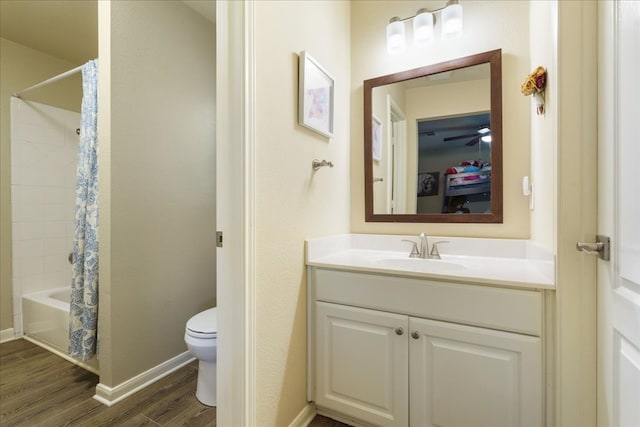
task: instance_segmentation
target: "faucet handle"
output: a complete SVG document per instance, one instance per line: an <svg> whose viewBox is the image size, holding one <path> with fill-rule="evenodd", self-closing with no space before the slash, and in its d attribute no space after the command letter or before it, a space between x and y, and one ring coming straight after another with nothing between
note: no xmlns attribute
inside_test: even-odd
<svg viewBox="0 0 640 427"><path fill-rule="evenodd" d="M405 242L412 243L412 247L411 251L409 255L410 258L418 258L420 257L420 253L416 242L411 240L404 239L401 241Z"/></svg>
<svg viewBox="0 0 640 427"><path fill-rule="evenodd" d="M431 251L429 255L430 258L440 259L441 257L438 248L438 244L449 243L451 242L447 241L438 241L433 243Z"/></svg>

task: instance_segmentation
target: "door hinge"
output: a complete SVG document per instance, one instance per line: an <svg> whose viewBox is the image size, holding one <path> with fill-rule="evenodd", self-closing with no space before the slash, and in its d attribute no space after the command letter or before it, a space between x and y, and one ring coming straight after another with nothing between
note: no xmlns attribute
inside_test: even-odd
<svg viewBox="0 0 640 427"><path fill-rule="evenodd" d="M216 246L219 247L223 247L223 232L221 231L216 231Z"/></svg>

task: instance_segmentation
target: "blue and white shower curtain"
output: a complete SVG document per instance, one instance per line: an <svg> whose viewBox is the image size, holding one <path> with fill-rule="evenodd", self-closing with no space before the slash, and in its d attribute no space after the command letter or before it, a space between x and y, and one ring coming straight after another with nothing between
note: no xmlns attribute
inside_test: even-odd
<svg viewBox="0 0 640 427"><path fill-rule="evenodd" d="M73 252L69 334L70 340L69 354L83 360L88 360L96 354L97 348L98 288L98 189L97 138L97 102L98 60L91 60L82 67L83 93L81 111L80 141L78 155L76 190L76 207Z"/></svg>

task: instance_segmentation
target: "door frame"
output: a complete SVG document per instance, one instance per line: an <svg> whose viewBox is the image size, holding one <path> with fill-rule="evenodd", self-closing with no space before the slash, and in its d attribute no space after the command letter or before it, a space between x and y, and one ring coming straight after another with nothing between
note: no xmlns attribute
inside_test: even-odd
<svg viewBox="0 0 640 427"><path fill-rule="evenodd" d="M556 113L558 150L557 236L557 255L555 321L555 390L554 421L557 426L570 425L595 426L596 414L596 307L595 260L575 251L575 242L593 239L596 229L596 191L596 177L595 170L597 149L595 112L596 86L596 35L597 21L596 4L591 2L557 2L558 16L556 59L558 65ZM255 255L253 251L255 215L255 159L254 110L255 90L254 5L252 1L217 0L216 4L217 20L217 183L217 204L218 230L224 231L224 247L218 249L217 301L219 319L218 374L219 403L216 424L238 426L255 425Z"/></svg>
<svg viewBox="0 0 640 427"><path fill-rule="evenodd" d="M556 82L557 93L548 94L556 99L550 103L556 108L557 132L557 171L556 268L555 329L554 340L555 354L553 370L555 374L554 421L555 426L575 426L594 427L596 423L596 258L576 251L576 241L594 241L597 227L597 83L597 30L597 2L578 2L556 1L558 19L555 48L557 69Z"/></svg>
<svg viewBox="0 0 640 427"><path fill-rule="evenodd" d="M598 53L599 57L598 82L598 103L600 111L598 121L598 135L600 143L598 149L600 158L604 160L604 166L599 165L598 175L604 172L603 168L614 163L614 153L612 147L607 147L604 143L608 135L614 135L614 86L613 77L615 73L615 52L609 48L615 45L614 27L611 23L614 18L614 4L607 2L602 2L598 7L599 16L598 29ZM604 368L598 364L599 369L597 383L597 408L598 426L607 426L614 416L609 412L613 405L613 395L612 372L607 372L609 377L599 375ZM602 316L610 316L607 307L610 301L610 291L608 286L601 286L605 283L610 284L612 278L608 277L608 269L598 268L598 301L604 301L606 305L598 307L598 341L613 340L609 331L601 329ZM617 243L617 235L612 227L615 223L614 209L600 210L599 206L598 231L604 233L612 238L615 246ZM604 180L599 179L598 190L600 197L613 205L616 201L613 192L615 187L603 188ZM597 361L607 366L613 366L612 355L608 353L610 346L598 347Z"/></svg>
<svg viewBox="0 0 640 427"><path fill-rule="evenodd" d="M388 93L387 98L387 131L388 151L394 155L388 156L388 189L387 193L388 201L388 207L387 212L393 213L397 213L398 207L402 207L402 213L407 213L407 205L406 201L407 185L406 173L399 171L398 164L406 164L407 149L406 132L406 123L404 126L403 135L399 136L396 127L396 123L406 122L406 114Z"/></svg>
<svg viewBox="0 0 640 427"><path fill-rule="evenodd" d="M216 177L218 185L216 197L217 229L223 232L223 247L217 249L217 304L218 310L217 385L218 393L217 426L256 426L255 367L255 255L254 251L255 233L255 72L254 2L250 1L218 0L216 4L216 85L217 97L216 120Z"/></svg>

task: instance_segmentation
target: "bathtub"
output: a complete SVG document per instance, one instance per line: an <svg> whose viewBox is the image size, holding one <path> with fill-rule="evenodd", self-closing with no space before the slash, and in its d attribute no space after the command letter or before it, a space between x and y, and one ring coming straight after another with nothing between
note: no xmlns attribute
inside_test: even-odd
<svg viewBox="0 0 640 427"><path fill-rule="evenodd" d="M22 308L24 337L30 341L98 375L99 365L95 357L87 362L71 357L68 353L69 341L68 332L69 328L70 294L70 288L59 288L22 295Z"/></svg>

